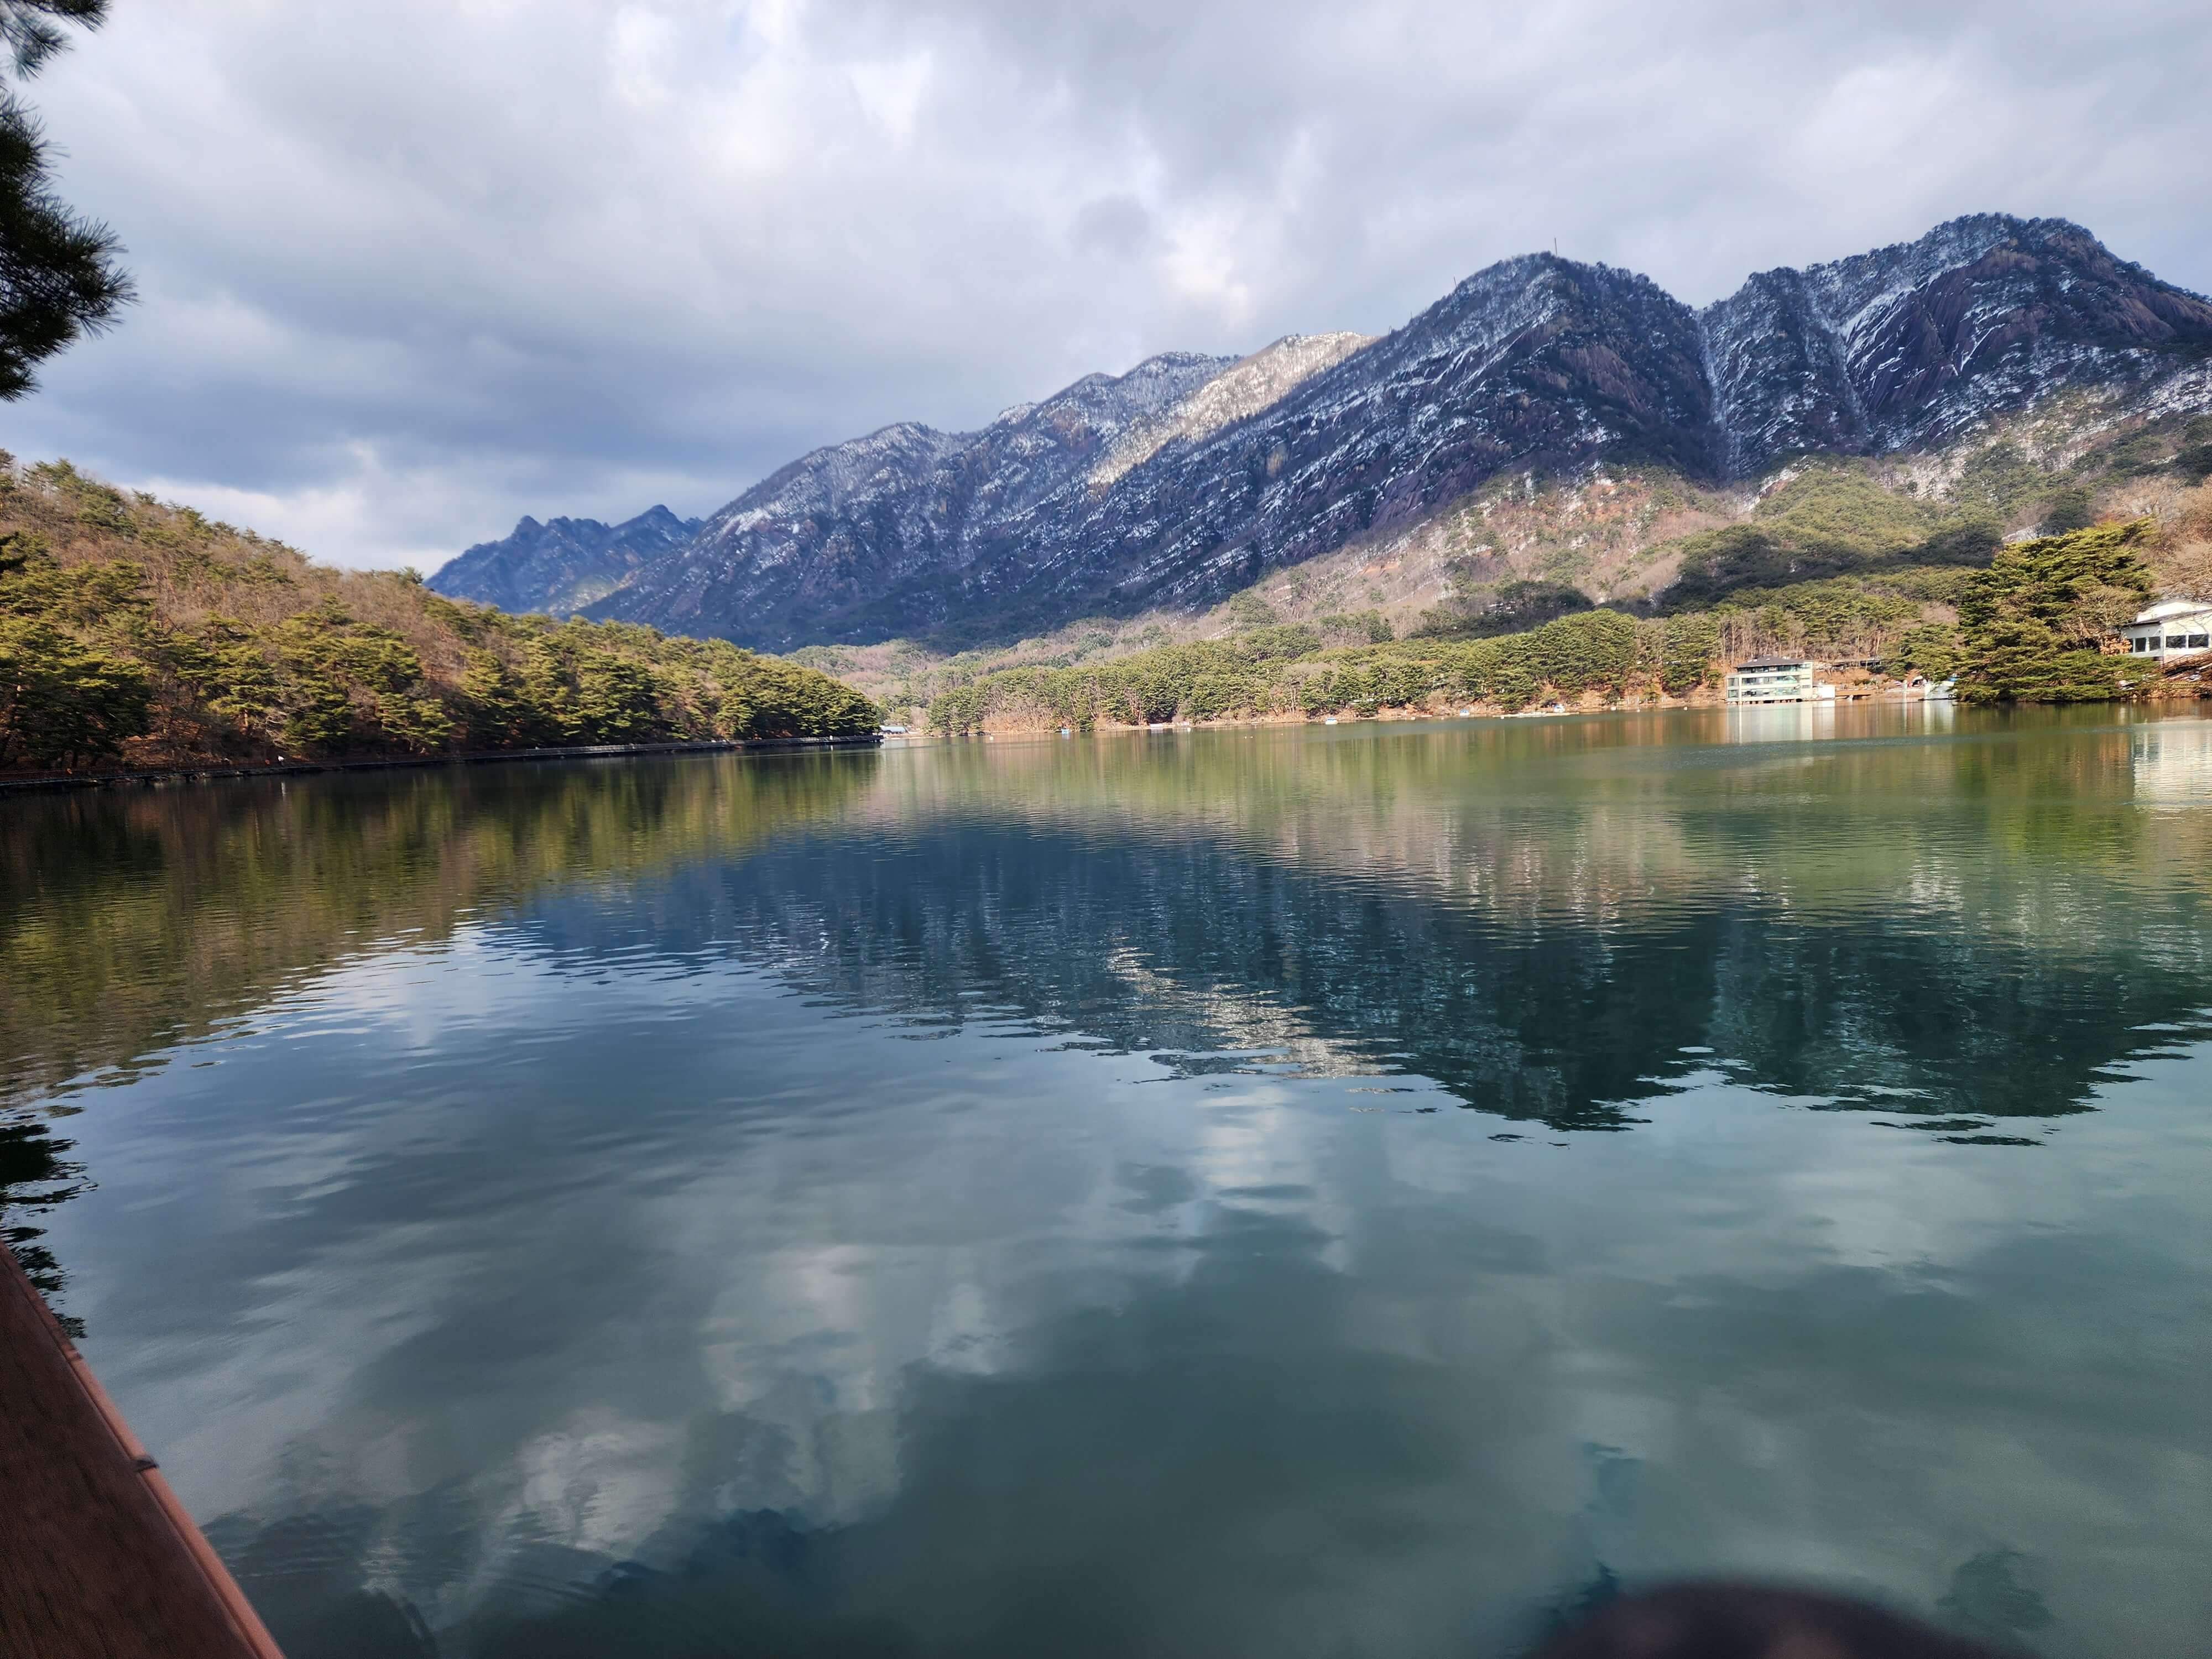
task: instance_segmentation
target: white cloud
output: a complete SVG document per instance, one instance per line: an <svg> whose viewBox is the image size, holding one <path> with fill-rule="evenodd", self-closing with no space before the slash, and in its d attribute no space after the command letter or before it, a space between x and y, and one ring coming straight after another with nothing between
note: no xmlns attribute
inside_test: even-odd
<svg viewBox="0 0 2212 1659"><path fill-rule="evenodd" d="M1644 270L1691 301L1716 298L1752 269L1847 254L1982 208L2070 216L2176 282L2212 287L2212 227L2190 211L2195 161L2212 147L2212 19L2190 3L1877 6L1785 15L1737 0L1652 8L1610 0L1526 7L1157 0L1072 9L1014 0L648 0L301 8L240 0L133 0L30 88L58 145L68 198L120 230L146 298L119 330L52 365L42 394L0 411L0 443L204 502L349 563L426 562L533 513L705 512L805 447L903 417L958 426L1158 349L1246 350L1285 331L1392 327L1481 264L1540 245Z"/></svg>

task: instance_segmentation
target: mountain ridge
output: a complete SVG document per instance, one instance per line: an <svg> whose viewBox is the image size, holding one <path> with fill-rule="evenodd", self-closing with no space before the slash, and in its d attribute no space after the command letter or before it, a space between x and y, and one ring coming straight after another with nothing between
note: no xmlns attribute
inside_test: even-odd
<svg viewBox="0 0 2212 1659"><path fill-rule="evenodd" d="M507 538L475 544L438 569L427 584L447 597L471 599L507 610L567 615L612 592L648 560L689 543L703 521L680 519L664 505L658 504L633 518L611 526L600 520L559 516L543 522L526 514Z"/></svg>
<svg viewBox="0 0 2212 1659"><path fill-rule="evenodd" d="M2072 222L1983 213L1949 221L1918 239L1821 264L1753 273L1732 295L1695 310L1640 273L1541 253L1515 256L1477 272L1385 336L1291 336L1241 360L1162 353L1121 376L1091 375L965 434L904 422L801 456L708 517L688 541L646 557L581 608L588 614L776 648L915 635L1008 639L1082 617L1203 607L1274 572L1446 509L1504 474L1561 476L1601 464L1655 465L1713 483L1751 477L1802 454L1876 456L1937 447L2068 390L2190 411L2212 404L2212 303L2119 258ZM485 599L447 568L433 585Z"/></svg>

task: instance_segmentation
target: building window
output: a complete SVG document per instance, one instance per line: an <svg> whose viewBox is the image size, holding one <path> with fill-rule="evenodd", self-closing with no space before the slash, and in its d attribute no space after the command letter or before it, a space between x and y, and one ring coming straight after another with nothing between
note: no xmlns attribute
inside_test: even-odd
<svg viewBox="0 0 2212 1659"><path fill-rule="evenodd" d="M2212 646L2212 635L2197 634L2188 635L2187 648L2193 650L2203 649Z"/></svg>

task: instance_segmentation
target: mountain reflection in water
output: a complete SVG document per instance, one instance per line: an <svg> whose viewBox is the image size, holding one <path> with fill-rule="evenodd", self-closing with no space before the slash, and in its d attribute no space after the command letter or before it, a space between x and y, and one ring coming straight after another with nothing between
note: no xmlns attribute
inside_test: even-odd
<svg viewBox="0 0 2212 1659"><path fill-rule="evenodd" d="M2212 1551L2212 1408L2204 1397L2212 724L2113 714L1780 709L1704 715L1244 732L429 773L9 802L0 811L1 1205L87 1332L88 1352L296 1659L357 1654L1491 1654L1609 1585L1698 1571L1839 1583L2048 1654L2190 1652L2209 1616L2197 1565Z"/></svg>

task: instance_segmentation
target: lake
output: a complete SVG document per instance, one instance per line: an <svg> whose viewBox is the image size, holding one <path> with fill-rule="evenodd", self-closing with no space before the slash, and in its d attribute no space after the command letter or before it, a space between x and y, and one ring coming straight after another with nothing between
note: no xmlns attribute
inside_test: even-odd
<svg viewBox="0 0 2212 1659"><path fill-rule="evenodd" d="M295 1659L399 1656L1493 1656L1619 1586L1718 1571L1836 1585L2048 1656L2197 1653L2212 1610L2212 721L2105 708L2013 714L1927 706L1277 728L365 774L0 800L0 1164L21 1239L97 1370Z"/></svg>

